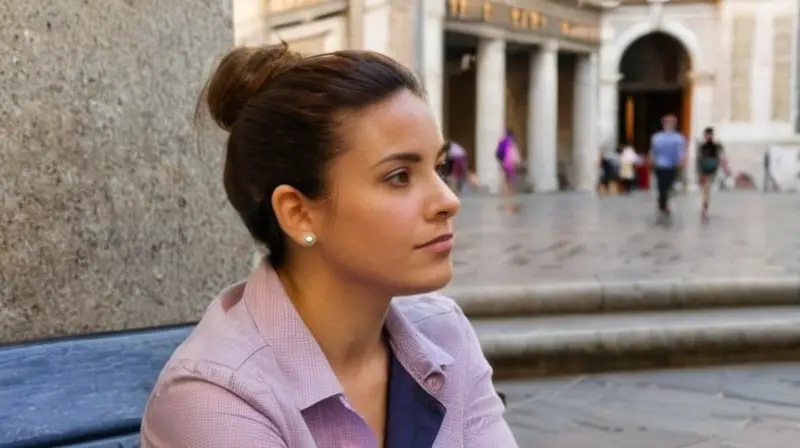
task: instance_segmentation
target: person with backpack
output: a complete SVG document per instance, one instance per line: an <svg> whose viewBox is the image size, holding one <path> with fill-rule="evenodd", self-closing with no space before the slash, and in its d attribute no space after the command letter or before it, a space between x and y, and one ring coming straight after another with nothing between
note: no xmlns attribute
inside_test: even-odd
<svg viewBox="0 0 800 448"><path fill-rule="evenodd" d="M512 214L519 211L519 204L515 203L511 198L515 190L517 182L517 172L522 164L520 152L512 130L508 128L497 146L496 157L503 173L503 181L501 193L504 199L504 207Z"/></svg>
<svg viewBox="0 0 800 448"><path fill-rule="evenodd" d="M704 136L702 141L698 146L698 170L702 196L702 206L701 215L705 220L708 216L708 210L711 186L722 163L723 157L723 147L714 137L714 129L708 126L704 131Z"/></svg>

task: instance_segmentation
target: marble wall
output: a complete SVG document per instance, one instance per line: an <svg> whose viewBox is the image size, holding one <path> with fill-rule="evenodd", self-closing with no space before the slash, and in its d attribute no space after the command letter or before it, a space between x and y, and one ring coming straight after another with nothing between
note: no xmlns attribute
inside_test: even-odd
<svg viewBox="0 0 800 448"><path fill-rule="evenodd" d="M0 343L54 336L186 322L197 318L219 289L247 274L252 243L225 199L221 184L223 148L220 135L210 130L198 134L191 123L198 90L216 59L234 42L230 0L196 0L189 9L183 2L75 0L8 0L0 3L0 119L0 327Z"/></svg>

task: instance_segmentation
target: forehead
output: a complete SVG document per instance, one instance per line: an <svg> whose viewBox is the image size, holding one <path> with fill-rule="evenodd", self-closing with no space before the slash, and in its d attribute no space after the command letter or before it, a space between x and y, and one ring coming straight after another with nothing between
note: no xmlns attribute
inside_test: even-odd
<svg viewBox="0 0 800 448"><path fill-rule="evenodd" d="M394 152L418 152L423 156L430 152L435 155L441 149L443 141L436 122L430 109L425 101L409 91L404 90L394 94L383 101L368 108L346 115L340 130L342 138L347 145L348 151L368 161L377 161Z"/></svg>

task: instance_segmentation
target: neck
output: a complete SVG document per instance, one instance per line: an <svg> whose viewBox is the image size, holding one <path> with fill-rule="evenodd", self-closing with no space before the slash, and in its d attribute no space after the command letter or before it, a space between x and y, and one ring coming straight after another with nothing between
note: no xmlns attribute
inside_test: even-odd
<svg viewBox="0 0 800 448"><path fill-rule="evenodd" d="M382 334L386 315L391 299L388 295L381 296L369 287L344 279L338 278L327 268L320 263L308 259L301 262L289 263L277 272L298 313L320 346L334 372L341 373L360 368L364 364L385 353L386 347Z"/></svg>

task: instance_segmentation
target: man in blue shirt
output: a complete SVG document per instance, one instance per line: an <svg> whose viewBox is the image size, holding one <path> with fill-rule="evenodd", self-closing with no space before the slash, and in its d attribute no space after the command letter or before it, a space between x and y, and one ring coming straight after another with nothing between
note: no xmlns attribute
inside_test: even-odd
<svg viewBox="0 0 800 448"><path fill-rule="evenodd" d="M673 115L666 115L662 120L663 130L654 134L651 141L650 162L654 169L658 192L658 208L664 215L669 215L670 211L668 204L669 196L680 169L685 164L686 150L686 138L676 130L677 124L677 118Z"/></svg>

